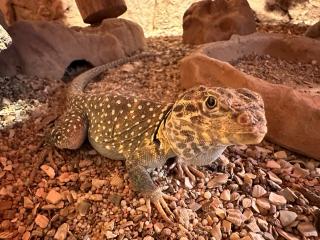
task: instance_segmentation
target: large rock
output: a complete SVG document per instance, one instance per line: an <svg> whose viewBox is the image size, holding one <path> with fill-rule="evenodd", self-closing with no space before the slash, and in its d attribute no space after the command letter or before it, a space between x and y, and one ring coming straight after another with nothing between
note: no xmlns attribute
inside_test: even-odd
<svg viewBox="0 0 320 240"><path fill-rule="evenodd" d="M313 59L320 63L320 42L309 38L276 34L268 34L257 33L250 35L241 37L237 36L228 41L213 43L204 45L195 52L181 61L181 84L185 87L191 87L195 85L202 84L235 88L240 88L245 87L261 94L265 103L268 126L268 132L267 137L274 142L285 147L314 158L320 160L320 95L311 95L280 84L275 85L258 78L248 75L233 67L228 62L238 59L246 55L253 53L260 55L268 54L275 57L290 60L297 60L301 62L311 62Z"/></svg>
<svg viewBox="0 0 320 240"><path fill-rule="evenodd" d="M122 17L134 21L143 27L144 31L147 36L156 35L182 35L182 28L181 20L185 11L190 5L199 0L159 0L155 1L145 0L125 0L128 10ZM85 26L77 7L75 0L0 0L0 8L5 15L7 21L12 23L18 20L53 20L62 22L69 26ZM320 0L314 0L302 1L297 0L298 4L290 7L288 11L292 18L291 22L296 24L300 23L310 25L318 21L320 14ZM274 23L281 21L289 21L288 17L276 11L266 11L265 5L267 0L248 0L251 8L255 11L257 16L260 21L264 22L268 21Z"/></svg>
<svg viewBox="0 0 320 240"><path fill-rule="evenodd" d="M320 21L319 21L313 25L309 27L305 33L305 36L312 38L314 38L320 40Z"/></svg>
<svg viewBox="0 0 320 240"><path fill-rule="evenodd" d="M255 18L253 12L248 4L247 0L217 0L213 1L209 0L205 0L192 4L191 6L185 13L183 17L183 42L191 44L199 44L223 40L227 40L234 34L245 35L256 31L256 27Z"/></svg>
<svg viewBox="0 0 320 240"><path fill-rule="evenodd" d="M99 27L75 28L71 29L66 27L61 24L52 22L30 22L24 21L18 22L9 27L8 31L12 37L14 43L12 47L0 55L0 75L15 75L18 67L23 74L59 79L63 76L66 69L74 60L85 60L95 66L132 54L137 51L143 49L145 45L145 40L143 32L140 26L127 20L121 19L105 19Z"/></svg>
<svg viewBox="0 0 320 240"><path fill-rule="evenodd" d="M2 13L0 10L0 53L3 49L4 50L11 44L12 40L8 33L7 34L6 27L7 27Z"/></svg>

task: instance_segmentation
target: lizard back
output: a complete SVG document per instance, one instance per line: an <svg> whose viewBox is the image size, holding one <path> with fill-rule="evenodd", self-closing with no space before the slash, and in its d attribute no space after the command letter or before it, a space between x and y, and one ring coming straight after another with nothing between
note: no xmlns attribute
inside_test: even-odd
<svg viewBox="0 0 320 240"><path fill-rule="evenodd" d="M130 97L126 97L121 95L101 94L95 94L89 95L76 95L70 103L73 108L81 109L86 114L88 122L88 136L91 144L103 155L119 159L126 155L130 155L140 144L152 144L156 132L161 122L171 108L173 104L166 104Z"/></svg>

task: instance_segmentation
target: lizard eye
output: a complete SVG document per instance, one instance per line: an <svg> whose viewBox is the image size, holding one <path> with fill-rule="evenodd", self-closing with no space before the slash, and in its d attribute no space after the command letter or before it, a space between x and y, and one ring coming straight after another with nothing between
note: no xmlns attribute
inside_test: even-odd
<svg viewBox="0 0 320 240"><path fill-rule="evenodd" d="M216 107L217 103L216 99L212 96L209 96L206 101L206 105L208 109L212 109Z"/></svg>

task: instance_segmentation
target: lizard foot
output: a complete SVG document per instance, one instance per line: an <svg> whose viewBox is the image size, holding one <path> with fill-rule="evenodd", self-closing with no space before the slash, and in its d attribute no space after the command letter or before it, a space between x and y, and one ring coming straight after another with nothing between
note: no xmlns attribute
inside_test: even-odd
<svg viewBox="0 0 320 240"><path fill-rule="evenodd" d="M176 198L166 194L162 192L160 188L157 188L156 190L149 194L147 196L146 204L148 209L149 217L151 214L151 205L150 203L151 201L156 208L163 219L167 222L172 224L173 223L171 219L170 218L174 219L176 217L170 209L165 200L173 201L177 201L177 199ZM169 218L168 216L169 214Z"/></svg>
<svg viewBox="0 0 320 240"><path fill-rule="evenodd" d="M190 177L188 178L192 181L190 182L195 182L197 177L200 178L205 178L205 177L204 173L203 173L196 168L197 167L193 165L189 165L183 162L183 160L181 160L177 159L174 167L175 167L178 174L178 178L182 178L185 176Z"/></svg>

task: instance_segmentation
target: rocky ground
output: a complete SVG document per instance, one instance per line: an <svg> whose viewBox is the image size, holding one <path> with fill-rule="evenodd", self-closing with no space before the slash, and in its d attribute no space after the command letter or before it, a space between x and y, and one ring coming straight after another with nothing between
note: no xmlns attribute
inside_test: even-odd
<svg viewBox="0 0 320 240"><path fill-rule="evenodd" d="M21 76L31 85L40 83L40 90L31 95L29 91L21 91L20 95L14 97L9 94L13 86L0 88L1 96L6 92L2 108L7 110L1 115L0 150L0 239L146 239L199 239L229 239L260 240L285 239L289 240L304 239L319 239L316 228L320 229L319 215L320 199L320 167L318 162L291 152L266 141L254 146L235 146L228 149L217 163L201 168L206 177L192 183L188 177L178 178L171 163L151 173L154 180L165 188L165 192L176 197L179 201L169 203L176 216L175 224L166 224L155 211L148 217L145 199L133 192L130 186L123 162L110 160L100 156L87 143L78 151L65 151L55 150L52 155L42 144L53 122L62 111L64 84L58 81L52 81L48 85L47 80ZM89 85L86 91L113 91L161 101L171 101L183 90L179 85L178 61L192 50L191 46L181 45L181 37L160 37L148 39L148 48L160 54L157 58L127 64L103 76L101 81ZM290 29L285 27L270 28L262 25L262 31L299 32L299 28ZM15 108L22 109L20 116L26 117L30 116L29 120L17 121ZM15 87L20 90L22 81L14 81Z"/></svg>

